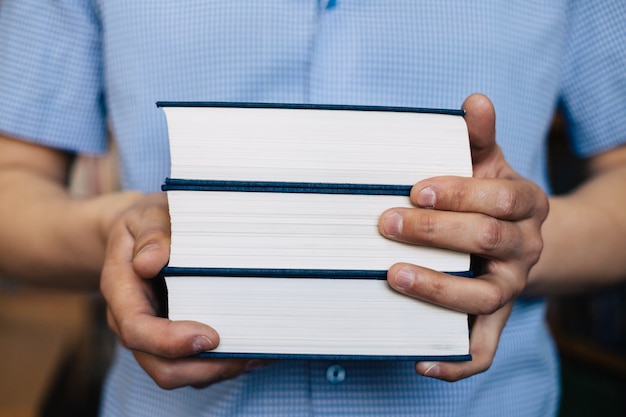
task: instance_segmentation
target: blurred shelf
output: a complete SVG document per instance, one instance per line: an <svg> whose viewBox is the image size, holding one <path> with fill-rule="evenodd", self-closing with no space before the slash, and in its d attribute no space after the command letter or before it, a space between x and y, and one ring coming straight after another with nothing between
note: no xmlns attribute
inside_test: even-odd
<svg viewBox="0 0 626 417"><path fill-rule="evenodd" d="M552 331L559 353L562 358L574 361L583 364L588 365L601 372L626 380L626 351L622 355L612 352L606 350L589 340L568 335L560 329L553 327Z"/></svg>
<svg viewBox="0 0 626 417"><path fill-rule="evenodd" d="M91 312L87 298L81 294L34 290L15 290L7 291L3 289L0 293L0 399L0 417L30 417L41 416L60 376L69 365L86 352L85 348L88 343ZM77 395L80 395L80 381L76 381Z"/></svg>

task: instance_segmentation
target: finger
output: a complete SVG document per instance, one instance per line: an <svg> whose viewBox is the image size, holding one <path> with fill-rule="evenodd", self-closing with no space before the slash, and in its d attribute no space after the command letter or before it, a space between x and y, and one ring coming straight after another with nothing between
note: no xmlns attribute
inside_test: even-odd
<svg viewBox="0 0 626 417"><path fill-rule="evenodd" d="M424 301L458 311L474 315L492 314L518 295L523 290L525 283L525 274L517 273L510 267L498 269L499 264L491 264L494 270L484 274L477 278L460 277L405 263L400 263L392 266L389 270L387 276L387 281L392 288L399 292Z"/></svg>
<svg viewBox="0 0 626 417"><path fill-rule="evenodd" d="M243 372L248 372L267 365L273 361L256 359L246 360L211 359L196 357L183 357L170 359L155 356L141 351L133 351L133 354L140 365L157 383L161 388L172 389L189 385L195 388L203 388L222 380L235 377ZM107 309L107 318L112 329L117 335L116 322L112 318L111 310Z"/></svg>
<svg viewBox="0 0 626 417"><path fill-rule="evenodd" d="M214 336L209 337L202 335L193 337L191 343L187 343L187 332L194 333L196 323L179 321L174 322L166 319L158 319L148 315L141 315L118 322L113 311L108 307L107 312L107 322L113 333L117 335L121 342L126 348L135 352L142 352L160 356L165 359L185 358L214 349L219 343L219 337L216 332ZM143 332L135 331L143 329L160 332L153 342L149 342L150 335L146 336ZM141 320L141 327L132 325L131 320ZM183 338L182 342L175 340ZM183 333L181 337L178 333Z"/></svg>
<svg viewBox="0 0 626 417"><path fill-rule="evenodd" d="M233 378L243 373L251 372L259 368L264 367L273 362L273 360L253 359L246 360L232 359L220 359L220 361L231 362L229 363L225 363L219 373L220 376L216 378L212 376L204 375L204 380L198 383L189 384L195 388L204 388L216 382L227 379ZM217 359L204 359L211 361L217 361ZM233 369L224 369L231 367Z"/></svg>
<svg viewBox="0 0 626 417"><path fill-rule="evenodd" d="M492 103L486 96L479 94L472 94L464 102L462 107L465 111L465 120L467 125L472 156L472 160L475 165L479 165L486 161L495 157L500 153L495 139L496 135L495 126L495 110Z"/></svg>
<svg viewBox="0 0 626 417"><path fill-rule="evenodd" d="M495 218L514 221L531 217L537 212L547 212L547 199L542 191L532 182L521 179L484 179L444 176L431 178L417 183L411 190L411 202L418 207L449 211L482 213Z"/></svg>
<svg viewBox="0 0 626 417"><path fill-rule="evenodd" d="M137 361L142 367L154 380L162 389L172 389L189 385L198 388L205 387L220 381L233 378L250 369L250 360L240 359L225 359L189 358L167 359L157 357L141 352L133 352Z"/></svg>
<svg viewBox="0 0 626 417"><path fill-rule="evenodd" d="M470 353L472 357L472 361L456 362L416 362L416 372L422 375L447 381L455 381L486 371L491 365L496 352L501 333L507 321L511 311L513 303L511 302L493 314L476 317L470 335Z"/></svg>
<svg viewBox="0 0 626 417"><path fill-rule="evenodd" d="M390 239L416 245L444 248L462 252L480 255L489 259L508 259L520 254L524 250L531 247L529 237L522 239L522 231L517 223L499 220L482 214L472 213L456 213L431 210L423 210L400 208L395 208L384 212L381 218L379 227L382 235Z"/></svg>

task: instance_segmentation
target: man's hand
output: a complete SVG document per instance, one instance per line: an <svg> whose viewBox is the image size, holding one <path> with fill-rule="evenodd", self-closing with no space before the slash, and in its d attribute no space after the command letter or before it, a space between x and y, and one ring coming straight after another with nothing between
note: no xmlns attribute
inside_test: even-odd
<svg viewBox="0 0 626 417"><path fill-rule="evenodd" d="M536 184L523 178L509 166L495 140L495 113L491 102L483 95L471 95L464 104L470 140L474 173L473 178L437 177L418 182L411 190L411 200L417 208L395 208L386 211L380 218L379 229L384 236L395 240L421 245L448 248L472 254L475 278L471 279L452 276L410 264L396 264L388 271L388 282L394 289L405 294L475 316L471 330L470 343L471 362L446 363L420 362L415 366L418 373L443 380L454 381L485 371L491 365L501 333L508 319L515 299L525 287L530 269L538 261L542 248L541 226L548 213L548 197Z"/></svg>
<svg viewBox="0 0 626 417"><path fill-rule="evenodd" d="M195 354L216 348L220 341L216 331L207 325L190 321L171 321L165 318L158 317L159 301L154 291L155 278L168 261L170 245L170 227L166 196L161 192L146 197L120 217L109 236L105 262L101 278L101 290L108 305L108 323L123 345L132 351L137 361L161 388L170 389L187 385L202 387L218 381L234 377L259 363L254 361L227 359L207 359L193 358Z"/></svg>

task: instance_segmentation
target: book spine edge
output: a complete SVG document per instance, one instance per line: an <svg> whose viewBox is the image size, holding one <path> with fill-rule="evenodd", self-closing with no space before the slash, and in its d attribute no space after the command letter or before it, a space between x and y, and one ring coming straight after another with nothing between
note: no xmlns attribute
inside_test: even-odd
<svg viewBox="0 0 626 417"><path fill-rule="evenodd" d="M363 360L386 361L390 360L397 361L471 361L473 357L469 354L433 355L359 355L361 354L351 355L321 354L294 354L272 353L250 353L228 352L204 352L195 356L202 358L254 358L274 360L288 360L292 359L307 360L331 360L335 361L352 360Z"/></svg>
<svg viewBox="0 0 626 417"><path fill-rule="evenodd" d="M237 102L187 101L157 101L155 105L159 108L172 107L216 107L239 108L256 108L260 109L264 108L269 109L273 108L282 109L300 109L323 110L336 110L367 111L403 112L414 113L441 114L445 115L464 116L466 112L462 109L455 109L416 107L382 106L348 105L320 104L291 103Z"/></svg>
<svg viewBox="0 0 626 417"><path fill-rule="evenodd" d="M163 277L178 277L182 276L201 277L223 277L246 278L304 278L327 279L367 279L386 280L387 276L387 270L348 270L326 269L292 269L270 268L222 268L200 267L185 267L165 266L159 274ZM441 271L444 273L455 276L472 278L473 274L472 271Z"/></svg>

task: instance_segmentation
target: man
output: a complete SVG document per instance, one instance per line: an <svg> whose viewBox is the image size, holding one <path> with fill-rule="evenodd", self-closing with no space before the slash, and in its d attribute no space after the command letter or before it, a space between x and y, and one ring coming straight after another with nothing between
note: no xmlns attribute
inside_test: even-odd
<svg viewBox="0 0 626 417"><path fill-rule="evenodd" d="M102 267L101 289L108 303L110 324L121 342L104 397L103 415L277 415L554 415L558 403L557 360L543 319L545 303L535 295L577 290L622 279L626 266L619 252L626 235L623 182L626 177L626 134L620 113L625 98L622 2L552 2L544 4L486 2L480 4L398 1L394 2L312 1L124 3L91 1L37 2L3 0L0 16L0 116L0 172L1 270L24 279L88 286L95 285ZM168 226L165 198L156 192L169 168L164 117L154 105L157 100L249 101L447 107L465 106L470 134L475 175L473 179L435 178L416 184L411 195L416 208L382 213L379 228L387 238L460 250L476 255L477 279L451 278L410 264L392 266L387 281L399 292L476 315L471 334L472 362L448 363L283 361L260 367L255 362L188 358L192 353L216 347L220 339L212 328L193 322L174 323L157 316L150 278L168 261ZM568 112L577 151L589 159L590 180L569 196L551 199L548 218L545 135L558 100ZM73 153L103 151L108 123L118 143L125 192L80 201L67 196L64 186ZM328 380L325 373L330 366L340 366L347 377L338 385Z"/></svg>

